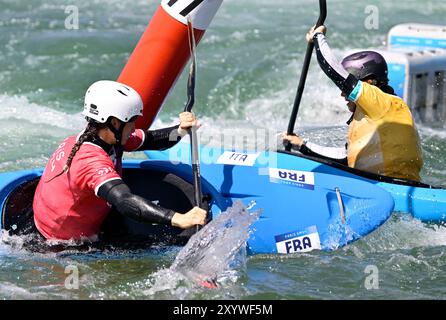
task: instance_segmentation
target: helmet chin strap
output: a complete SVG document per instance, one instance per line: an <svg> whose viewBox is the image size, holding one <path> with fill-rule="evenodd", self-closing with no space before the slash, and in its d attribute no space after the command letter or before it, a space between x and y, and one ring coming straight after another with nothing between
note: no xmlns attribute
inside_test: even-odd
<svg viewBox="0 0 446 320"><path fill-rule="evenodd" d="M119 120L117 121L120 121L120 125L118 129L116 129L112 124L110 119L107 123L107 127L113 132L116 140L116 145L120 146L121 144L123 131L126 123L123 122Z"/></svg>

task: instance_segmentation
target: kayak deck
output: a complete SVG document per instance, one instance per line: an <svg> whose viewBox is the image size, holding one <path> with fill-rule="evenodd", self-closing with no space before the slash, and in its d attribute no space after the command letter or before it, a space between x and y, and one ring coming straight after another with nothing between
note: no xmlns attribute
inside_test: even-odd
<svg viewBox="0 0 446 320"><path fill-rule="evenodd" d="M235 153L237 156L232 160L234 165L246 165L246 162L255 157L251 165L256 168L275 167L291 170L297 170L317 173L321 173L350 178L370 183L379 187L389 192L392 196L395 202L395 211L410 214L421 221L431 223L442 223L446 221L446 190L441 188L414 181L392 178L365 172L342 165L332 161L305 156L297 153L282 151L275 152L271 151L263 152L243 151L237 152L229 151L219 148L211 148L201 146L200 155L207 163L217 163L220 161L225 161L229 163L230 159L225 159L225 153ZM188 144L180 144L166 151L147 151L146 154L150 159L167 160L188 163L190 162L190 158L185 150L188 150Z"/></svg>

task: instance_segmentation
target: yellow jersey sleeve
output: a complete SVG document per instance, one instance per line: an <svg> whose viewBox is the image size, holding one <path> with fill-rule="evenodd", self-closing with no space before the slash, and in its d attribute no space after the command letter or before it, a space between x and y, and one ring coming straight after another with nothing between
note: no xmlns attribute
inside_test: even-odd
<svg viewBox="0 0 446 320"><path fill-rule="evenodd" d="M371 119L376 120L382 118L388 111L392 103L393 96L385 93L375 86L371 85L366 82L358 81L358 83L350 95L348 99L356 103L357 107L360 107L365 115Z"/></svg>

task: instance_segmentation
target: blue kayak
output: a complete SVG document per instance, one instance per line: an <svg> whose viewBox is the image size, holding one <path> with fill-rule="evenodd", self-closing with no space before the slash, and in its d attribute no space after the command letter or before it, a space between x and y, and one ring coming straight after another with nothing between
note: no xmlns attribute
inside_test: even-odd
<svg viewBox="0 0 446 320"><path fill-rule="evenodd" d="M316 174L328 174L342 178L350 178L359 181L365 181L380 187L388 191L392 196L395 202L395 211L410 214L414 217L424 222L442 223L446 221L446 190L444 189L413 181L392 178L365 172L345 166L335 162L302 155L294 152L279 151L277 152L261 152L252 164L255 168L261 168L267 165L274 166L290 170L298 170L312 172ZM245 159L258 154L251 152L237 152L229 151L218 148L202 147L201 152L202 158L209 163L214 162L224 161L224 154L234 154L234 163L238 162L240 165L244 165ZM186 144L180 144L170 150L162 151L150 151L146 152L147 156L152 159L160 159L165 160L170 159L187 163L191 160L187 150L190 147Z"/></svg>
<svg viewBox="0 0 446 320"><path fill-rule="evenodd" d="M201 163L201 169L203 193L211 216L215 217L232 205L235 201L241 200L246 206L255 201L255 208L262 209L260 217L252 226L252 232L248 242L248 250L249 254L292 253L307 252L313 250L335 250L372 232L387 220L393 211L394 203L392 196L386 191L379 187L362 180L309 170L280 162L277 166L271 167L267 165L236 165L223 163ZM134 192L165 207L184 212L193 206L193 191L191 166L186 163L177 163L165 160L124 160L123 178ZM0 202L2 213L2 228L15 234L27 220L32 220L32 201L34 192L42 172L40 169L4 173L0 175ZM184 231L171 227L137 223L127 218L123 223L127 233L140 236L157 234L164 240L169 236L173 238L184 235ZM157 152L150 154L162 157L168 153ZM247 163L254 158L241 155ZM202 159L204 151L211 151L202 148Z"/></svg>

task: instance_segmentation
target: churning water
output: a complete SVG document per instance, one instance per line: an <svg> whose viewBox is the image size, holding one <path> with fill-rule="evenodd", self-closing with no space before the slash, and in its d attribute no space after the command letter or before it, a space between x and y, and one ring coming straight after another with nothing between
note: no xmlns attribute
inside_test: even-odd
<svg viewBox="0 0 446 320"><path fill-rule="evenodd" d="M95 249L54 253L31 253L19 245L23 239L9 239L0 246L0 298L9 299L220 299L291 299L312 298L335 299L362 299L445 298L444 284L446 280L446 230L444 226L424 224L406 215L395 215L383 226L365 238L338 250L285 256L273 255L246 256L242 242L246 239L248 226L254 218L246 209L236 208L228 214L240 214L238 224L220 228L217 219L186 247L156 247L149 250ZM91 83L100 79L116 79L158 4L158 0L96 0L92 1L26 0L0 0L0 105L0 172L44 166L52 152L64 138L81 130L84 124L80 114L84 92ZM198 60L197 97L194 109L202 122L201 137L218 146L220 133L229 128L234 135L266 127L274 136L286 128L306 47L304 35L317 18L317 0L225 0L197 50ZM444 24L446 4L443 0L372 1L379 10L379 29L365 29L364 23L370 1L328 1L328 40L338 57L351 48L383 48L387 31L395 24L406 22ZM325 76L313 59L296 127L303 136L321 144L343 145L346 133L345 122L349 116L338 90ZM443 126L432 127L417 123L421 135L425 164L422 174L424 182L446 186L446 132ZM174 123L186 100L186 75L182 75L154 125L160 127ZM67 30L64 26L68 4L79 8L79 30ZM217 279L220 285L215 291L195 286L191 269L199 275ZM379 270L379 288L369 288L367 280L370 270ZM74 267L78 268L79 286L73 289L67 281ZM220 238L228 239L226 243L219 243ZM191 246L203 243L204 247Z"/></svg>

